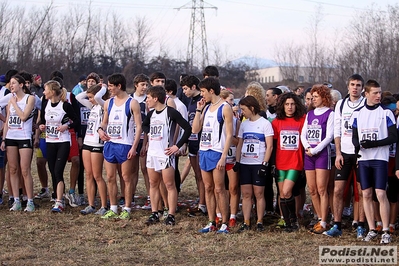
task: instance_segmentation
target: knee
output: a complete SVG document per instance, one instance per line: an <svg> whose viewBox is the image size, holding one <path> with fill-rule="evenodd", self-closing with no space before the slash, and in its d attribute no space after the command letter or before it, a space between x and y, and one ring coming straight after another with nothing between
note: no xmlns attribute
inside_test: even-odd
<svg viewBox="0 0 399 266"><path fill-rule="evenodd" d="M385 201L387 200L387 196L386 191L382 190L378 190L377 192L376 190L376 195L379 202L382 203L380 202Z"/></svg>
<svg viewBox="0 0 399 266"><path fill-rule="evenodd" d="M79 156L75 156L71 158L72 167L73 166L79 166L80 162Z"/></svg>
<svg viewBox="0 0 399 266"><path fill-rule="evenodd" d="M321 187L317 189L318 194L321 196L325 196L327 193L326 187Z"/></svg>
<svg viewBox="0 0 399 266"><path fill-rule="evenodd" d="M215 187L213 185L209 184L204 184L205 192L208 193L214 193L215 191Z"/></svg>

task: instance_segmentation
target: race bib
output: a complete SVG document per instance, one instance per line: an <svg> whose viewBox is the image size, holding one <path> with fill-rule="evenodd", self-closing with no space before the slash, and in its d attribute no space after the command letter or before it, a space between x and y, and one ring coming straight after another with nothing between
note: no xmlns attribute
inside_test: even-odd
<svg viewBox="0 0 399 266"><path fill-rule="evenodd" d="M204 127L202 132L201 135L200 147L202 148L211 149L212 147L212 128L210 128Z"/></svg>
<svg viewBox="0 0 399 266"><path fill-rule="evenodd" d="M107 128L107 133L111 139L122 139L122 130L123 126L122 123L110 123Z"/></svg>
<svg viewBox="0 0 399 266"><path fill-rule="evenodd" d="M94 119L89 119L87 123L87 127L86 134L87 135L93 136L95 134L95 130L97 130L96 125L95 127L96 123L96 120Z"/></svg>
<svg viewBox="0 0 399 266"><path fill-rule="evenodd" d="M188 140L193 141L197 141L198 139L198 134L194 133L192 133L189 138Z"/></svg>
<svg viewBox="0 0 399 266"><path fill-rule="evenodd" d="M10 129L22 129L23 127L23 122L19 116L17 115L11 115L9 116L8 125Z"/></svg>
<svg viewBox="0 0 399 266"><path fill-rule="evenodd" d="M90 115L90 109L89 109L85 107L81 107L80 109L81 119L81 125L87 125Z"/></svg>
<svg viewBox="0 0 399 266"><path fill-rule="evenodd" d="M259 156L260 145L260 141L256 139L245 139L243 143L242 152L242 156L248 158L258 158Z"/></svg>
<svg viewBox="0 0 399 266"><path fill-rule="evenodd" d="M226 159L226 163L233 164L236 162L236 146L231 146L229 149Z"/></svg>
<svg viewBox="0 0 399 266"><path fill-rule="evenodd" d="M308 125L307 134L307 139L309 144L312 145L318 145L321 141L322 130L321 125Z"/></svg>
<svg viewBox="0 0 399 266"><path fill-rule="evenodd" d="M389 148L389 157L394 158L396 157L396 143L394 143L390 145Z"/></svg>
<svg viewBox="0 0 399 266"><path fill-rule="evenodd" d="M61 125L54 123L49 123L47 124L46 125L46 139L57 140L60 138L60 131L56 129Z"/></svg>
<svg viewBox="0 0 399 266"><path fill-rule="evenodd" d="M350 124L350 122L351 114L343 114L343 136L348 137L352 137L352 128Z"/></svg>
<svg viewBox="0 0 399 266"><path fill-rule="evenodd" d="M162 124L158 124L156 125L152 125L150 128L150 139L154 141L161 141L163 137L163 129L164 125Z"/></svg>
<svg viewBox="0 0 399 266"><path fill-rule="evenodd" d="M280 131L280 149L283 150L298 150L299 146L299 131L291 130L284 130Z"/></svg>
<svg viewBox="0 0 399 266"><path fill-rule="evenodd" d="M370 128L368 129L361 129L361 140L369 140L374 141L378 140L378 128Z"/></svg>

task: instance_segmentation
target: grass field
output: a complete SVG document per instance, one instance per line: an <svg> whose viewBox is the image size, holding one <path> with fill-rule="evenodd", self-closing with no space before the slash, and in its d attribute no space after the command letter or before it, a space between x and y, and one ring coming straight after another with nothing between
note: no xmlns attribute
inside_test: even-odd
<svg viewBox="0 0 399 266"><path fill-rule="evenodd" d="M355 234L349 229L345 229L342 238L330 238L320 235L312 235L303 227L297 233L285 233L275 228L276 217L265 217L266 230L262 232L251 231L240 234L234 233L237 228L233 228L232 233L227 235L210 234L200 234L196 231L207 223L207 217L188 217L186 209L182 207L176 217L176 226L170 227L160 224L148 227L144 223L150 213L149 211L137 210L132 211L132 219L128 221L109 220L105 221L94 215L83 216L79 212L82 208L68 208L61 214L50 213L51 203L48 199L34 202L41 206L33 213L10 213L5 205L0 206L0 265L315 265L319 264L318 251L320 245L365 245L355 239ZM196 198L195 178L190 174L183 186L179 199L185 204ZM137 195L143 196L135 201L139 204L143 204L145 199L144 182L140 177ZM35 193L39 190L36 171L33 163L33 172L35 179ZM67 189L68 183L69 164L65 172ZM397 236L394 236L392 245L398 245ZM367 245L379 245L375 242ZM5 202L9 197L5 196Z"/></svg>

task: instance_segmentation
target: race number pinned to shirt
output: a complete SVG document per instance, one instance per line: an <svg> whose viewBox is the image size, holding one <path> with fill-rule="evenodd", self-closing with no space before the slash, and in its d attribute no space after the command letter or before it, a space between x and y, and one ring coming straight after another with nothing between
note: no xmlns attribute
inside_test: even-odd
<svg viewBox="0 0 399 266"><path fill-rule="evenodd" d="M343 136L348 137L352 137L352 126L350 124L350 119L352 114L351 113L347 114L344 113L343 116Z"/></svg>
<svg viewBox="0 0 399 266"><path fill-rule="evenodd" d="M280 149L283 150L298 150L299 146L299 131L293 130L281 130L280 133Z"/></svg>
<svg viewBox="0 0 399 266"><path fill-rule="evenodd" d="M94 118L89 118L88 123L87 121L87 126L86 135L94 136L93 135L95 134L95 130L97 129L96 125L96 121L98 121Z"/></svg>
<svg viewBox="0 0 399 266"><path fill-rule="evenodd" d="M118 122L112 122L114 123L109 123L107 128L107 132L110 138L113 139L122 139L122 127L123 127L122 123Z"/></svg>
<svg viewBox="0 0 399 266"><path fill-rule="evenodd" d="M308 125L307 132L307 139L309 144L312 145L318 145L321 141L322 130L321 125Z"/></svg>
<svg viewBox="0 0 399 266"><path fill-rule="evenodd" d="M201 134L200 147L202 148L211 149L212 147L212 128L208 127L204 127Z"/></svg>
<svg viewBox="0 0 399 266"><path fill-rule="evenodd" d="M367 129L361 129L361 140L369 140L374 141L378 140L378 128L369 128Z"/></svg>
<svg viewBox="0 0 399 266"><path fill-rule="evenodd" d="M87 125L89 120L90 115L90 111L92 111L86 107L82 107L80 108L81 120L81 125Z"/></svg>
<svg viewBox="0 0 399 266"><path fill-rule="evenodd" d="M60 137L60 131L57 129L60 125L56 123L46 123L46 138L52 140L58 140Z"/></svg>
<svg viewBox="0 0 399 266"><path fill-rule="evenodd" d="M23 127L23 122L19 116L17 115L10 115L9 118L8 123L9 129L22 129Z"/></svg>
<svg viewBox="0 0 399 266"><path fill-rule="evenodd" d="M154 125L151 125L150 128L150 140L157 141L161 141L163 137L163 129L164 125L162 124L158 124Z"/></svg>
<svg viewBox="0 0 399 266"><path fill-rule="evenodd" d="M226 163L230 164L234 164L236 161L236 146L231 146L229 149L226 159Z"/></svg>
<svg viewBox="0 0 399 266"><path fill-rule="evenodd" d="M243 143L242 152L242 156L248 158L258 158L259 156L260 145L260 141L257 139L244 139Z"/></svg>

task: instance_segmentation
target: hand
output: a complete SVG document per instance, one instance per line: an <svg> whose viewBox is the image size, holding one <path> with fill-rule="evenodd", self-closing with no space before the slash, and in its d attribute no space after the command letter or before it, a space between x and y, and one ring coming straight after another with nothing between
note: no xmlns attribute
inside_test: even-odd
<svg viewBox="0 0 399 266"><path fill-rule="evenodd" d="M39 125L39 129L41 132L45 132L46 126L44 124L40 124L42 125Z"/></svg>
<svg viewBox="0 0 399 266"><path fill-rule="evenodd" d="M12 105L16 106L17 104L17 97L14 93L13 95L10 99L9 101Z"/></svg>
<svg viewBox="0 0 399 266"><path fill-rule="evenodd" d="M310 157L314 156L313 155L311 152L311 148L310 147L305 150L305 154L309 156Z"/></svg>
<svg viewBox="0 0 399 266"><path fill-rule="evenodd" d="M360 142L361 146L365 149L376 147L375 142L375 141L368 140L364 140Z"/></svg>
<svg viewBox="0 0 399 266"><path fill-rule="evenodd" d="M395 173L396 176L399 180L399 170L396 170Z"/></svg>
<svg viewBox="0 0 399 266"><path fill-rule="evenodd" d="M1 150L4 151L6 150L5 141L2 141L0 147Z"/></svg>
<svg viewBox="0 0 399 266"><path fill-rule="evenodd" d="M67 130L68 130L68 126L69 125L66 124L62 125L58 127L57 128L58 131L63 132Z"/></svg>
<svg viewBox="0 0 399 266"><path fill-rule="evenodd" d="M140 151L140 156L142 157L146 156L147 152L147 148L146 145L142 145L142 147Z"/></svg>
<svg viewBox="0 0 399 266"><path fill-rule="evenodd" d="M80 150L82 149L83 145L83 138L82 137L78 137L77 140L78 146Z"/></svg>
<svg viewBox="0 0 399 266"><path fill-rule="evenodd" d="M236 162L233 167L233 171L236 172L240 171L241 164L239 163L241 162Z"/></svg>
<svg viewBox="0 0 399 266"><path fill-rule="evenodd" d="M175 145L172 146L167 148L166 148L164 152L166 156L167 155L170 156L177 153L179 150L179 148Z"/></svg>
<svg viewBox="0 0 399 266"><path fill-rule="evenodd" d="M34 140L34 146L35 148L39 148L39 140L40 139L36 138Z"/></svg>
<svg viewBox="0 0 399 266"><path fill-rule="evenodd" d="M226 159L222 159L222 157L218 162L216 168L218 170L223 170L225 169Z"/></svg>
<svg viewBox="0 0 399 266"><path fill-rule="evenodd" d="M344 165L344 160L342 154L338 155L337 153L335 161L335 165L338 170L341 170L342 168L343 163Z"/></svg>
<svg viewBox="0 0 399 266"><path fill-rule="evenodd" d="M259 178L266 178L267 176L267 174L268 166L262 164L261 168L258 170L258 174Z"/></svg>
<svg viewBox="0 0 399 266"><path fill-rule="evenodd" d="M127 155L127 159L129 160L133 158L133 157L137 155L136 149L133 149L133 146L129 151Z"/></svg>
<svg viewBox="0 0 399 266"><path fill-rule="evenodd" d="M99 136L102 141L109 141L111 138L106 134L104 130L101 129L99 130L98 131Z"/></svg>
<svg viewBox="0 0 399 266"><path fill-rule="evenodd" d="M204 106L205 108L206 102L204 98L201 98L201 100L197 102L197 109L202 110L203 110Z"/></svg>

